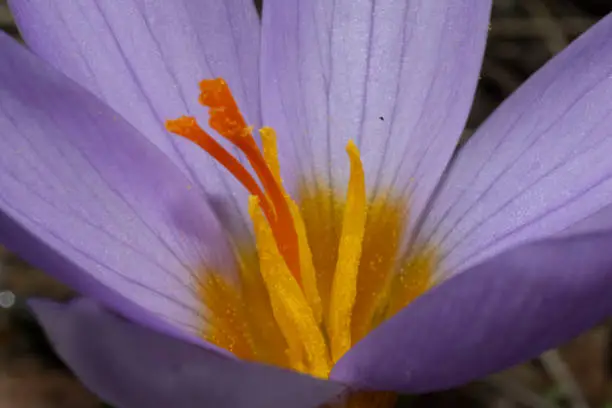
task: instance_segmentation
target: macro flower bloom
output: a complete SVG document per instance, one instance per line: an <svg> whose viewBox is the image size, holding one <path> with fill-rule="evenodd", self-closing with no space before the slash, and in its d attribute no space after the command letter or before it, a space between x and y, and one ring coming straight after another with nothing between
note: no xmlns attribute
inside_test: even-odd
<svg viewBox="0 0 612 408"><path fill-rule="evenodd" d="M491 1L428 0L265 0L261 21L250 0L176 0L69 1L15 0L9 2L29 50L0 35L0 242L34 264L63 280L89 298L66 304L38 301L31 305L59 354L88 387L115 406L316 407L350 390L367 390L344 401L349 407L392 406L394 392L422 392L454 386L534 356L610 316L612 300L607 292L612 279L612 115L612 41L612 17L605 18L530 79L490 117L451 161L473 98L488 29Z"/></svg>

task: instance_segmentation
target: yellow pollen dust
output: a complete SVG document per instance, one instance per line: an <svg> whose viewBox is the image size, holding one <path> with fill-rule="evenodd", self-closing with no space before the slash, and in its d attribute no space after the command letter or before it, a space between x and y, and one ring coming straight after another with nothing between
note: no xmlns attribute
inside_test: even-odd
<svg viewBox="0 0 612 408"><path fill-rule="evenodd" d="M261 150L256 142L224 79L202 80L200 103L209 108L209 126L231 144L237 147L249 162L252 172L200 126L192 116L166 121L167 130L195 142L235 177L250 194L248 205L255 238L253 243L238 236L236 281L229 274L203 267L201 276L196 277L204 312L209 319L201 334L208 340L244 359L276 365L326 379L334 364L361 338L429 288L437 256L435 248L427 247L414 252L406 259L399 258L404 229L407 224L407 200L389 195L372 200L367 199L364 171L357 146L350 140L346 148L351 170L345 197L340 197L317 180L302 179L295 200L289 196L282 183L275 130L265 127L260 130ZM393 401L388 395L374 396L370 394L366 397L353 396L351 407L364 406L366 400Z"/></svg>

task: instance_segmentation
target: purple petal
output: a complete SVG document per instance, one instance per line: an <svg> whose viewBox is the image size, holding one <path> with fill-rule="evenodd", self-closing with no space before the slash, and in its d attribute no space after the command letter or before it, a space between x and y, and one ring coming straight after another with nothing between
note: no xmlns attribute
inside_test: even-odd
<svg viewBox="0 0 612 408"><path fill-rule="evenodd" d="M267 366L228 359L206 350L156 333L106 312L90 301L82 300L65 305L47 301L36 301L31 303L33 309L58 353L87 387L108 402L119 407L141 407L288 408L313 408L339 395L343 390L343 386L335 382L317 380L311 377Z"/></svg>
<svg viewBox="0 0 612 408"><path fill-rule="evenodd" d="M40 56L101 98L151 140L194 180L202 184L210 195L232 198L235 193L234 210L245 210L247 198L241 187L199 147L166 132L163 121L185 115L195 115L204 127L208 122L206 109L198 103L198 82L204 78L225 77L249 121L256 126L260 123L259 96L259 22L252 0L181 0L169 1L147 0L104 1L88 0L50 2L45 0L11 0L10 4L20 30L27 44Z"/></svg>
<svg viewBox="0 0 612 408"><path fill-rule="evenodd" d="M574 224L570 227L555 235L564 236L570 236L576 234L602 231L612 229L612 203Z"/></svg>
<svg viewBox="0 0 612 408"><path fill-rule="evenodd" d="M262 113L266 124L277 128L283 168L290 168L290 177L315 175L334 184L341 191L348 177L349 166L345 151L347 140L355 139L361 149L368 185L408 192L414 200L410 216L417 217L451 156L464 125L478 77L489 21L490 1L467 1L387 0L383 1L269 0L264 3L262 38Z"/></svg>
<svg viewBox="0 0 612 408"><path fill-rule="evenodd" d="M500 107L478 131L460 153L441 189L424 224L421 239L439 245L444 253L441 274L453 274L519 243L563 233L612 204L612 106L610 102L612 95L612 16L607 16L536 74ZM587 231L599 224L591 218L590 227L584 223L579 230ZM604 213L597 220L606 219Z"/></svg>
<svg viewBox="0 0 612 408"><path fill-rule="evenodd" d="M577 335L612 315L612 297L609 292L612 282L612 230L602 233L590 234L543 241L522 246L503 253L446 281L419 298L360 342L341 359L333 370L331 378L362 387L417 393L453 387L526 360Z"/></svg>
<svg viewBox="0 0 612 408"><path fill-rule="evenodd" d="M216 268L231 266L229 252L217 220L206 204L203 195L164 154L114 112L85 90L30 53L6 35L0 35L0 129L0 242L32 263L77 289L136 319L142 319L142 309L193 333L203 322L201 303L194 288L197 268L207 264ZM193 231L188 236L181 224L188 223Z"/></svg>

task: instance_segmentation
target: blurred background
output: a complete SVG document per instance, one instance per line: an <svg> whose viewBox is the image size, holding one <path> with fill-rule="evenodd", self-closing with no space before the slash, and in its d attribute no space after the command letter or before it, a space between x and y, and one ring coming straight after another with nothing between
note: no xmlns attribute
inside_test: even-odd
<svg viewBox="0 0 612 408"><path fill-rule="evenodd" d="M495 407L501 408L598 407L612 408L612 334L610 322L602 322L601 326L587 332L556 350L551 350L535 360L453 390L416 397L403 397L398 405L402 407ZM69 299L74 293L0 247L0 408L100 408L106 406L86 390L54 354L37 324L24 306L25 299L32 296L40 296L63 300ZM494 0L491 27L481 77L464 139L468 138L476 127L510 94L534 72L602 17L612 10L612 0ZM19 34L14 25L5 0L0 0L0 28L18 39Z"/></svg>

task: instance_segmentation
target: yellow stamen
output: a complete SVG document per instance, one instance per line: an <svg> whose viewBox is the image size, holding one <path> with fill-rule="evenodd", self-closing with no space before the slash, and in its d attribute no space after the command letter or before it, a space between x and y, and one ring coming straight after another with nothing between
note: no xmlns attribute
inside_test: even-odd
<svg viewBox="0 0 612 408"><path fill-rule="evenodd" d="M309 245L305 226L298 207L283 188L280 172L280 166L278 158L278 151L276 139L276 133L273 128L265 127L260 130L263 154L267 164L276 179L289 206L295 226L298 239L301 278L305 296L312 310L316 321L319 325L322 320L322 306L316 279L316 272L314 267L312 254Z"/></svg>
<svg viewBox="0 0 612 408"><path fill-rule="evenodd" d="M269 127L264 127L260 129L260 135L262 143L263 156L278 185L282 187L282 181L280 173L280 164L278 158L278 153L276 133L274 129Z"/></svg>
<svg viewBox="0 0 612 408"><path fill-rule="evenodd" d="M313 262L313 258L306 232L306 228L298 207L291 199L289 203L294 220L298 236L300 255L300 263L302 282L305 296L313 312L315 319L318 324L322 323L323 316L322 301L318 290L316 272Z"/></svg>
<svg viewBox="0 0 612 408"><path fill-rule="evenodd" d="M349 141L346 150L349 156L351 168L339 247L337 264L332 286L329 325L332 357L334 362L338 361L351 346L351 318L353 306L355 301L358 271L365 228L366 214L366 204L365 179L358 149L353 142Z"/></svg>
<svg viewBox="0 0 612 408"><path fill-rule="evenodd" d="M306 366L311 374L326 379L331 369L328 358L326 345L322 334L301 289L291 274L278 250L277 245L268 224L261 213L255 196L251 196L249 200L249 212L253 222L262 275L269 293L274 315L277 320L289 347L289 353L292 365L297 367Z"/></svg>

